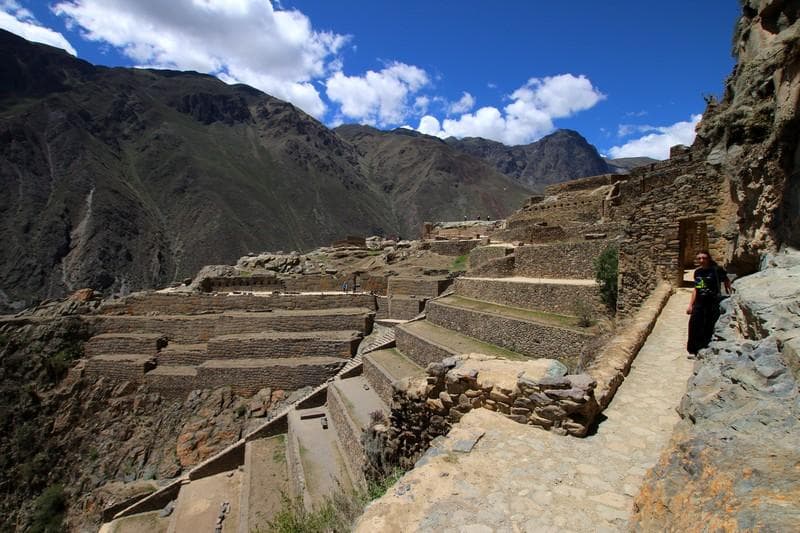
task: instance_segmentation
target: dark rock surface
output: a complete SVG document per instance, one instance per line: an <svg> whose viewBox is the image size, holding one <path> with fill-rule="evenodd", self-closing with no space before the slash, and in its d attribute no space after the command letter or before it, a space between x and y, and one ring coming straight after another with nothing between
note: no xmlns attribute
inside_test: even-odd
<svg viewBox="0 0 800 533"><path fill-rule="evenodd" d="M726 313L718 323L713 344L701 353L679 410L682 420L676 426L671 443L656 466L649 473L635 503L634 527L639 531L794 531L800 523L800 377L800 251L773 256L764 270L735 282L736 293L725 304Z"/></svg>
<svg viewBox="0 0 800 533"><path fill-rule="evenodd" d="M595 147L590 144L576 131L561 129L533 143L510 147L498 142L480 138L446 139L447 143L458 150L482 159L492 165L500 172L514 178L531 189L541 192L548 185L583 177L615 172L598 153Z"/></svg>

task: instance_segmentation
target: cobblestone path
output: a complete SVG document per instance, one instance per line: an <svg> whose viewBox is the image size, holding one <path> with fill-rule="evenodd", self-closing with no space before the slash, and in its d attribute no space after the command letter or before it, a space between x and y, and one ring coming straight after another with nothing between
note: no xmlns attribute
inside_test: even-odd
<svg viewBox="0 0 800 533"><path fill-rule="evenodd" d="M445 441L423 459L427 463L404 476L390 492L367 509L356 530L362 532L455 532L464 533L565 531L588 532L626 530L634 496L638 491L646 471L655 463L670 437L672 428L678 419L675 409L680 400L693 367L685 351L687 317L684 313L689 300L689 291L682 290L671 297L610 406L604 413L607 418L599 426L597 433L584 439L559 436L515 423L495 413L482 409L475 410L466 415ZM465 435L483 435L469 453L462 453Z"/></svg>

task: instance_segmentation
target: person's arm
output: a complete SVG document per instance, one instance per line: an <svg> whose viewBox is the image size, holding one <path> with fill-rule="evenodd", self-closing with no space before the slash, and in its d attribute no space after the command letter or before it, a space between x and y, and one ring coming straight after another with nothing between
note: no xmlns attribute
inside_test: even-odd
<svg viewBox="0 0 800 533"><path fill-rule="evenodd" d="M727 294L732 294L733 290L732 285L729 278L728 277L726 270L722 269L721 269L719 273L720 274Z"/></svg>
<svg viewBox="0 0 800 533"><path fill-rule="evenodd" d="M687 314L691 315L693 310L693 308L696 298L697 292L697 288L693 289L689 305L687 308L686 313Z"/></svg>

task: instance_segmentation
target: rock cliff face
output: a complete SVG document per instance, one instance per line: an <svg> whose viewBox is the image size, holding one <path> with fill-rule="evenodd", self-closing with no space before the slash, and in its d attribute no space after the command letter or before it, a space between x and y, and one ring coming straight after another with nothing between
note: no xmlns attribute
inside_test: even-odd
<svg viewBox="0 0 800 533"><path fill-rule="evenodd" d="M798 446L800 439L800 299L800 252L773 257L767 269L736 282L736 293L725 305L728 312L716 326L716 340L710 348L702 351L679 410L682 420L676 427L671 443L647 478L635 502L634 526L639 531L669 530L674 531L794 531L800 521L800 482Z"/></svg>
<svg viewBox="0 0 800 533"><path fill-rule="evenodd" d="M447 139L447 143L458 150L482 159L492 165L500 172L514 178L524 185L540 192L548 185L579 178L617 171L617 167L612 167L600 156L595 147L590 144L576 131L561 129L531 144L510 147L498 142L481 138Z"/></svg>
<svg viewBox="0 0 800 533"><path fill-rule="evenodd" d="M784 244L796 247L800 244L800 22L800 2L793 0L749 0L742 2L742 15L735 30L733 51L739 61L726 83L724 95L720 102L711 102L698 128L695 147L706 150L708 160L726 179L731 217L734 222L729 229L734 235L730 257L732 263L742 271L754 271L760 254Z"/></svg>

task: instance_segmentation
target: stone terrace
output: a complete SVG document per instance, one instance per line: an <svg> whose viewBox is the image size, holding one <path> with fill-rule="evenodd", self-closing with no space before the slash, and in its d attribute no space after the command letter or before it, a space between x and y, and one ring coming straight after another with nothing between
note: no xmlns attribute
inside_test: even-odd
<svg viewBox="0 0 800 533"><path fill-rule="evenodd" d="M87 361L84 372L91 376L102 376L146 384L170 398L181 398L193 389L231 386L236 394L251 395L265 387L292 390L321 383L333 376L353 357L362 338L372 330L376 297L362 294L346 295L299 294L258 296L145 293L135 295L103 308L99 314L90 318L96 333L86 344Z"/></svg>

